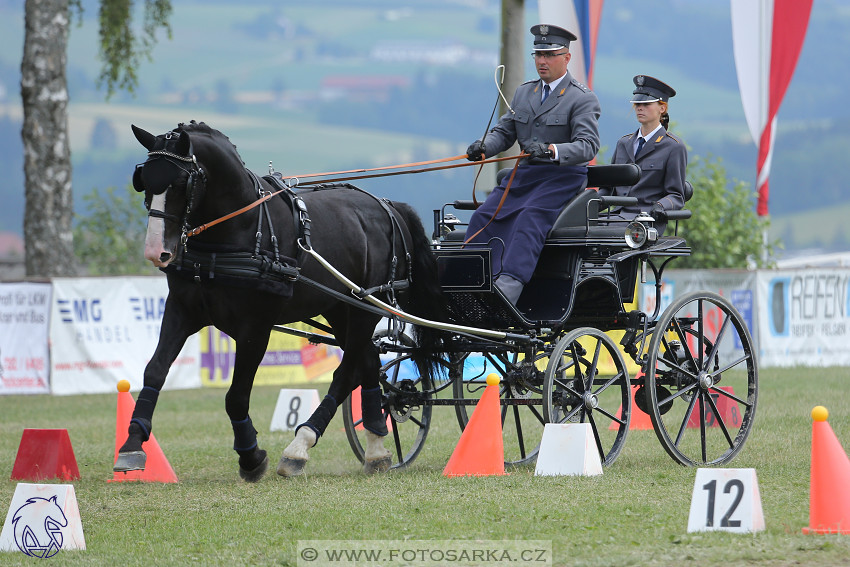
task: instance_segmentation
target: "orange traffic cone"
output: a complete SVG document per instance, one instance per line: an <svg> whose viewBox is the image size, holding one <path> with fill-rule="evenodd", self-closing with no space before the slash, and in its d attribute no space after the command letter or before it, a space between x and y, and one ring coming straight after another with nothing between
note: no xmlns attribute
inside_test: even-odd
<svg viewBox="0 0 850 567"><path fill-rule="evenodd" d="M850 534L850 465L850 460L827 421L828 411L824 406L817 406L812 411L813 424L812 437L810 503L810 526L802 529L803 533L825 534L829 533Z"/></svg>
<svg viewBox="0 0 850 567"><path fill-rule="evenodd" d="M635 397L638 386L631 386L631 413L629 423L629 431L634 430L652 430L653 427L650 416L639 408L635 402ZM613 430L618 429L619 425L613 421L609 426L609 430ZM619 419L622 415L622 407L621 405L616 414Z"/></svg>
<svg viewBox="0 0 850 567"><path fill-rule="evenodd" d="M505 475L504 454L499 397L499 377L495 374L490 374L487 378L487 385L443 472L444 476L450 477L463 476L488 476Z"/></svg>
<svg viewBox="0 0 850 567"><path fill-rule="evenodd" d="M140 470L121 472L113 472L113 478L107 482L139 481L169 483L178 483L176 474L161 449L153 434L151 434L148 440L141 445L147 456L144 470ZM130 384L126 379L118 382L118 391L114 462L117 461L119 449L126 441L128 437L128 428L135 405L135 401L129 392Z"/></svg>

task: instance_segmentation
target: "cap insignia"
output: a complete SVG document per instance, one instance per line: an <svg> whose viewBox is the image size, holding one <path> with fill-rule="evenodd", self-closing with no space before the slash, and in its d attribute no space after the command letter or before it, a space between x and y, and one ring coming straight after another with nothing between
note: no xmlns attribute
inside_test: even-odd
<svg viewBox="0 0 850 567"><path fill-rule="evenodd" d="M548 35L548 25L540 25L539 30L541 35Z"/></svg>
<svg viewBox="0 0 850 567"><path fill-rule="evenodd" d="M641 75L640 75L636 77L636 82L638 86L643 86L645 81L645 77Z"/></svg>

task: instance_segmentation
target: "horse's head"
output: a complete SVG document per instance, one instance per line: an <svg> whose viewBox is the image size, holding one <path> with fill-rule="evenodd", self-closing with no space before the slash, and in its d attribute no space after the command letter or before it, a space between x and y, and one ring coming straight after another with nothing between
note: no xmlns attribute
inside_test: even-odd
<svg viewBox="0 0 850 567"><path fill-rule="evenodd" d="M132 129L136 138L148 151L148 160L137 166L133 176L133 185L136 191L145 193L145 205L149 212L149 218L145 246L145 257L158 267L166 267L175 256L177 248L189 227L188 222L194 201L200 198L199 194L205 181L205 175L195 156L189 133L181 126L158 137L132 124Z"/></svg>

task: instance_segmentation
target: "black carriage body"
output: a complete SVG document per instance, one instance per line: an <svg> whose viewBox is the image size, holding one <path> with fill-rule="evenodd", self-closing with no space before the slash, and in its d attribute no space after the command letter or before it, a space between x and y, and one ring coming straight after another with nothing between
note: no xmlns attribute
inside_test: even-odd
<svg viewBox="0 0 850 567"><path fill-rule="evenodd" d="M600 222L599 212L602 201L594 190L585 190L578 194L562 211L548 236L534 272L515 308L494 292L489 249L479 249L463 245L464 232L460 230L449 231L435 246L441 285L448 301L450 316L455 323L486 328L531 330L543 327L559 332L591 325L602 330L624 329L627 322L625 305L634 301L641 260L648 261L657 256L674 257L691 253L683 238L663 237L657 242L637 250L630 248L625 240L626 222Z"/></svg>

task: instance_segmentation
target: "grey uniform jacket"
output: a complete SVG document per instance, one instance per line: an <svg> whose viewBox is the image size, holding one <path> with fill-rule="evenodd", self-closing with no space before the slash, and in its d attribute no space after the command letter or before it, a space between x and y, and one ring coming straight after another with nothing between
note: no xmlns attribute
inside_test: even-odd
<svg viewBox="0 0 850 567"><path fill-rule="evenodd" d="M650 211L655 203L660 203L665 210L681 210L684 206L684 186L687 162L687 151L684 143L662 127L651 139L647 141L635 160L633 151L635 138L637 131L623 136L617 143L610 163L637 163L642 170L641 179L633 186L628 186L609 188L600 188L600 193L635 197L639 199L638 208L627 207L623 210L627 212Z"/></svg>
<svg viewBox="0 0 850 567"><path fill-rule="evenodd" d="M524 83L517 88L511 106L515 113L506 112L484 138L487 157L493 156L508 149L517 141L523 150L531 141L557 145L558 165L585 165L596 156L600 143L597 123L601 112L597 97L592 91L577 81L568 72L545 102L541 103L543 83L540 79Z"/></svg>

